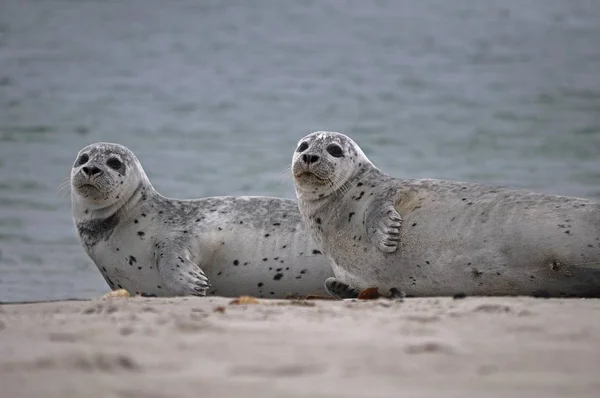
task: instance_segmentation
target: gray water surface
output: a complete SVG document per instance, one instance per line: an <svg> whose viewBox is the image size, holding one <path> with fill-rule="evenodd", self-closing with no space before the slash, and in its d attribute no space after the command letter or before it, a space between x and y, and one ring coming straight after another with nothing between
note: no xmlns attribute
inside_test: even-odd
<svg viewBox="0 0 600 398"><path fill-rule="evenodd" d="M78 149L94 141L111 141L125 144L138 155L155 187L166 196L188 198L215 195L268 195L294 198L293 185L284 172L299 138L313 130L339 130L353 137L376 165L399 178L426 177L465 180L533 189L550 193L600 198L600 2L593 0L494 0L347 1L213 0L196 1L118 0L1 0L0 5L0 302L92 297L108 291L108 287L77 241L72 224L68 194L58 195L59 184L68 176Z"/></svg>

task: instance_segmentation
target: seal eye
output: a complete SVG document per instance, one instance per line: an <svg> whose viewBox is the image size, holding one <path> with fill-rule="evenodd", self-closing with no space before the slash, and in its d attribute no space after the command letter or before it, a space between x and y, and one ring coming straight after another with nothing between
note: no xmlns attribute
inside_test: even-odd
<svg viewBox="0 0 600 398"><path fill-rule="evenodd" d="M107 160L106 164L111 168L117 170L121 168L122 164L123 163L116 158L111 158Z"/></svg>
<svg viewBox="0 0 600 398"><path fill-rule="evenodd" d="M89 160L89 155L85 154L82 154L78 159L76 163L76 165L82 165L88 162Z"/></svg>
<svg viewBox="0 0 600 398"><path fill-rule="evenodd" d="M306 142L302 142L296 151L300 153L304 151L308 148L308 143Z"/></svg>
<svg viewBox="0 0 600 398"><path fill-rule="evenodd" d="M332 156L338 158L343 156L343 152L340 146L336 145L337 144L332 144L327 147L327 152Z"/></svg>

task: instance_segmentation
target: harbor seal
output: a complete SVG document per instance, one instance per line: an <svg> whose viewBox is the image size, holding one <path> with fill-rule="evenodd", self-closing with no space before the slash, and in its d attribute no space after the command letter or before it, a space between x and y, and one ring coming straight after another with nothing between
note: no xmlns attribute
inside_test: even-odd
<svg viewBox="0 0 600 398"><path fill-rule="evenodd" d="M211 197L195 200L177 200L162 196L154 189L136 156L124 146L110 143L96 143L83 148L78 154L71 172L71 190L72 208L75 227L86 252L96 265L112 290L125 289L132 294L156 296L207 295L233 296L246 295L269 298L326 294L323 281L333 275L332 268L304 230L295 200L270 197Z"/></svg>
<svg viewBox="0 0 600 398"><path fill-rule="evenodd" d="M600 203L592 200L543 194L505 188L490 187L479 184L429 179L395 179L375 167L355 142L339 132L314 132L300 140L293 156L292 168L299 208L304 222L313 239L330 260L336 276L325 282L330 294L338 298L355 297L358 292L369 287L378 287L384 294L394 289L410 296L471 295L513 295L599 297L600 293Z"/></svg>

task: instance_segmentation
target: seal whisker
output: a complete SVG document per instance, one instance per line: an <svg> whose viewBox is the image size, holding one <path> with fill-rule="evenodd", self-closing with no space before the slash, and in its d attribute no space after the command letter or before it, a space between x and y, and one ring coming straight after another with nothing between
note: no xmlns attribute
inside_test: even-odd
<svg viewBox="0 0 600 398"><path fill-rule="evenodd" d="M274 180L270 182L270 186L281 185L293 186L293 183L291 178L292 174L292 170L291 165L287 165L284 169L277 173L277 174Z"/></svg>
<svg viewBox="0 0 600 398"><path fill-rule="evenodd" d="M58 186L57 189L57 195L61 197L66 197L69 192L70 192L71 186L71 181L70 177L68 177L62 181L61 182Z"/></svg>

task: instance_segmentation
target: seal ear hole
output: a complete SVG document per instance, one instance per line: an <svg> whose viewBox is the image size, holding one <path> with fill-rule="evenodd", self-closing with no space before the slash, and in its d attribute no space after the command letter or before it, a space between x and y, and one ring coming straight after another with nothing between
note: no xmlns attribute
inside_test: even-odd
<svg viewBox="0 0 600 398"><path fill-rule="evenodd" d="M297 152L301 153L301 152L305 151L308 147L309 146L307 142L302 142L299 146L297 150Z"/></svg>
<svg viewBox="0 0 600 398"><path fill-rule="evenodd" d="M121 168L122 164L122 162L116 158L111 158L107 160L106 164L111 168L117 170Z"/></svg>
<svg viewBox="0 0 600 398"><path fill-rule="evenodd" d="M336 144L332 144L327 147L327 152L332 156L338 158L343 156L343 151L341 147Z"/></svg>
<svg viewBox="0 0 600 398"><path fill-rule="evenodd" d="M89 160L89 155L84 153L77 159L76 164L77 165L81 165L86 164Z"/></svg>

